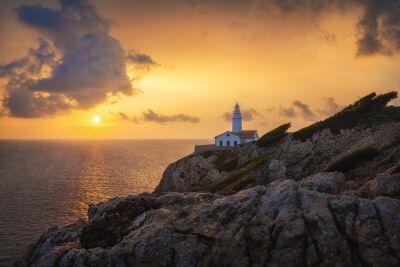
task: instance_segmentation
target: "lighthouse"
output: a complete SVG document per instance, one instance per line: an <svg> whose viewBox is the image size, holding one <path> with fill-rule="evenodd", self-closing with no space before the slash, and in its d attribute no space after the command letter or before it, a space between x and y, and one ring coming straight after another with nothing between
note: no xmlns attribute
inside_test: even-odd
<svg viewBox="0 0 400 267"><path fill-rule="evenodd" d="M240 110L240 106L236 103L233 114L232 119L232 131L233 133L237 133L242 132L242 116Z"/></svg>
<svg viewBox="0 0 400 267"><path fill-rule="evenodd" d="M236 102L232 116L232 131L227 131L215 136L215 146L222 147L234 147L242 144L254 142L258 140L259 138L258 134L256 130L242 130L242 115L240 110L240 106Z"/></svg>

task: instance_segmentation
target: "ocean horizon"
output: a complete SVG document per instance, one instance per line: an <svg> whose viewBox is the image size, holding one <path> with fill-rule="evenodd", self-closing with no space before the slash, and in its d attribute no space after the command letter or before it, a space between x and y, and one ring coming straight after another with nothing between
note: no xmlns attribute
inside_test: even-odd
<svg viewBox="0 0 400 267"><path fill-rule="evenodd" d="M22 256L27 247L38 239L41 233L54 226L60 227L70 224L80 218L85 219L88 205L104 201L114 197L130 195L146 192L151 192L157 185L165 168L171 163L193 152L195 145L209 142L209 140L191 139L109 139L105 140L61 139L45 139L27 140L0 140L0 266L10 266L14 261Z"/></svg>

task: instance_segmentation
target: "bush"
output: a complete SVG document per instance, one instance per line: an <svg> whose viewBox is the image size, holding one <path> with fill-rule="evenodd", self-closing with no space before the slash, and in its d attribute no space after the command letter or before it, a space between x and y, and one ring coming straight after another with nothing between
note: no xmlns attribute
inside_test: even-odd
<svg viewBox="0 0 400 267"><path fill-rule="evenodd" d="M214 192L221 190L229 186L237 183L241 180L243 180L240 184L246 184L244 180L248 180L247 177L254 177L252 176L248 176L248 173L253 170L260 166L265 162L264 158L260 157L260 158L254 160L250 162L246 165L236 170L226 177L226 178L219 182L210 186L209 191Z"/></svg>
<svg viewBox="0 0 400 267"><path fill-rule="evenodd" d="M287 123L278 127L263 135L256 143L258 146L262 147L266 147L280 140L286 135L286 131L291 127L291 123Z"/></svg>
<svg viewBox="0 0 400 267"><path fill-rule="evenodd" d="M345 172L353 169L365 162L372 159L379 154L379 152L376 148L372 147L366 147L361 149L360 149L353 152L347 155L346 155L330 164L327 168L327 171L336 171Z"/></svg>
<svg viewBox="0 0 400 267"><path fill-rule="evenodd" d="M238 158L236 157L232 158L229 158L222 163L216 166L216 169L221 172L222 171L229 172L237 168L238 164Z"/></svg>
<svg viewBox="0 0 400 267"><path fill-rule="evenodd" d="M349 129L361 124L369 119L373 122L380 122L382 117L383 116L385 117L385 121L396 121L400 119L400 109L392 106L386 107L387 103L396 98L398 93L393 91L385 94L376 95L376 93L372 93L362 98L351 105L350 105L326 120L318 122L299 130L293 134L293 139L304 141L312 137L315 133L327 128L331 130L334 133L338 133L342 129ZM381 114L382 116L376 116Z"/></svg>

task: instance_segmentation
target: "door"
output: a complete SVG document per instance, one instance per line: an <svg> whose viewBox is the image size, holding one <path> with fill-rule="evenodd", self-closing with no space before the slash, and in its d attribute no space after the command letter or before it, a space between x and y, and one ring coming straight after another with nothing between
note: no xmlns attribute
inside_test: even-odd
<svg viewBox="0 0 400 267"><path fill-rule="evenodd" d="M230 141L228 139L227 144L227 146L230 146Z"/></svg>

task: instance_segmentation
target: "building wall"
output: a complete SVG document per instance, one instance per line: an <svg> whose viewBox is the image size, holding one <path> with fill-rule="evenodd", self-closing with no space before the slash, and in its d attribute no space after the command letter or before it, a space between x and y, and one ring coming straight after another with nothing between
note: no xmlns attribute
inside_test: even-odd
<svg viewBox="0 0 400 267"><path fill-rule="evenodd" d="M237 136L229 132L228 132L226 133L225 133L216 137L215 140L215 145L217 146L221 146L221 142L222 142L222 146L228 146L228 140L229 142L229 146L235 146L235 140L237 144L238 145L242 143L240 137Z"/></svg>
<svg viewBox="0 0 400 267"><path fill-rule="evenodd" d="M253 142L259 139L257 138L247 138L242 140L244 144L245 143Z"/></svg>
<svg viewBox="0 0 400 267"><path fill-rule="evenodd" d="M221 146L217 146L214 144L209 144L207 145L195 145L194 154L201 154L208 151L217 151L230 149L232 147Z"/></svg>

